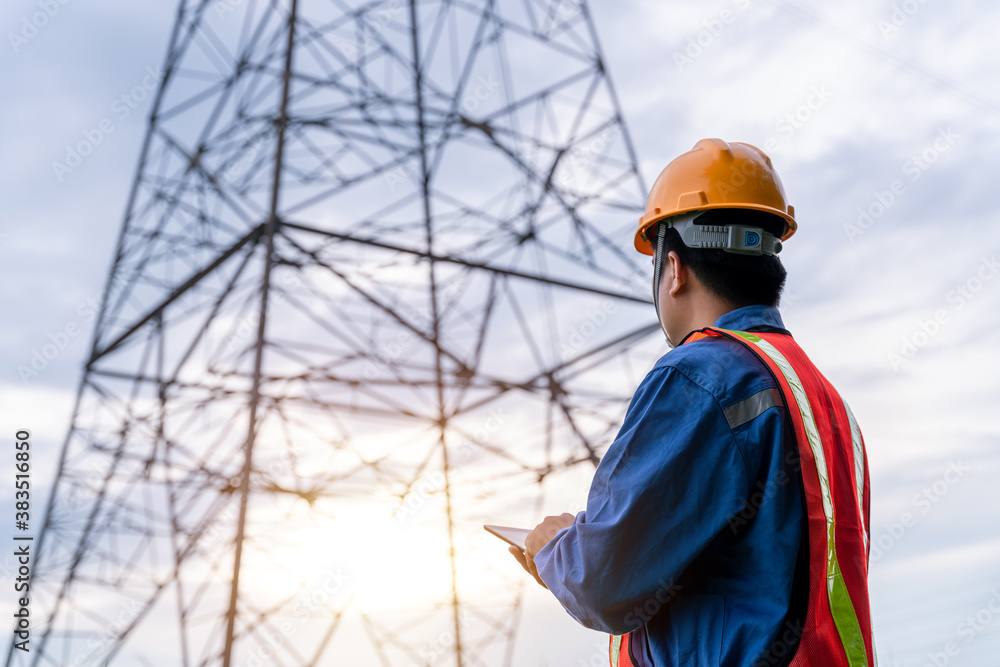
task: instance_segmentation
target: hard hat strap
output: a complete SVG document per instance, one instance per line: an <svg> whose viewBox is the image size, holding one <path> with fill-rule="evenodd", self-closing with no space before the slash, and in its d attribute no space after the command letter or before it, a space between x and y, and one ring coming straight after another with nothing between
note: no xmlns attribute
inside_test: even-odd
<svg viewBox="0 0 1000 667"><path fill-rule="evenodd" d="M668 225L662 224L657 224L657 237L654 252L653 300L658 322L663 327L662 321L660 317L659 292L660 283L663 269L663 248L665 235Z"/></svg>
<svg viewBox="0 0 1000 667"><path fill-rule="evenodd" d="M726 225L696 225L695 220L706 211L696 211L694 212L671 217L662 221L659 228L672 227L677 229L684 244L693 249L718 249L737 254L754 255L774 255L780 252L782 247L781 242L776 236L758 227L734 224Z"/></svg>

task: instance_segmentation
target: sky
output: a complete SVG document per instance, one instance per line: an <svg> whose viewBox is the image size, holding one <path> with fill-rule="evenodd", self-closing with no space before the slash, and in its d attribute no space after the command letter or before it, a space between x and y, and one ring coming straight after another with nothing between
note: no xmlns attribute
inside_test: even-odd
<svg viewBox="0 0 1000 667"><path fill-rule="evenodd" d="M950 647L947 665L990 665L1000 650L1000 619L988 606L1000 597L1000 435L996 419L1000 396L1000 358L993 327L1000 323L1000 228L993 224L1000 149L1000 47L995 39L1000 9L995 3L900 2L733 0L696 3L625 0L590 4L602 48L647 185L668 161L707 136L748 142L768 150L781 176L800 225L780 257L790 273L782 311L786 325L851 405L866 439L871 471L873 547L870 586L877 648L881 665L923 667ZM0 428L8 442L25 423L32 429L38 484L53 476L72 406L149 114L151 93L174 17L173 2L139 3L110 0L48 2L13 0L0 7L0 91L0 258L4 364L0 365ZM542 656L523 663L562 665L568 653L586 662L601 639L579 629L541 589L529 592L522 642ZM52 164L66 161L66 145L99 135L94 152L68 172ZM61 348L38 375L25 378L19 369L49 342ZM541 647L541 626L566 639L563 654ZM57 8L44 27L24 29L41 4ZM558 513L558 499L547 499L547 510Z"/></svg>

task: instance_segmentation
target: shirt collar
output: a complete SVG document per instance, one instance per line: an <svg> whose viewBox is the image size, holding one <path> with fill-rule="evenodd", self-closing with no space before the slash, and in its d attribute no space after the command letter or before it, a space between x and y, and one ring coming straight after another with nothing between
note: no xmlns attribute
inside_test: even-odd
<svg viewBox="0 0 1000 667"><path fill-rule="evenodd" d="M785 329L784 325L778 310L770 306L758 305L752 305L733 310L719 317L713 326L717 328L743 331L758 327L773 327L781 329Z"/></svg>

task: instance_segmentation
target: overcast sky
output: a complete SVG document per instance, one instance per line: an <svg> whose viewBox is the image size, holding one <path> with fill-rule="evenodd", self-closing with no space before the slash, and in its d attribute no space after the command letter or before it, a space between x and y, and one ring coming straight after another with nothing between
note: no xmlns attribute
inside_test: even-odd
<svg viewBox="0 0 1000 667"><path fill-rule="evenodd" d="M790 275L783 314L787 326L851 404L867 441L873 489L871 594L880 664L920 667L954 641L950 665L993 665L1000 650L1000 615L983 611L1000 596L1000 433L1000 353L995 332L1000 322L1000 226L995 224L1000 154L1000 42L1000 5L986 2L846 2L836 3L733 0L693 3L632 0L591 4L606 58L648 185L667 162L705 136L745 141L769 150L797 213L800 229L781 255ZM26 424L33 430L38 481L53 475L93 326L93 311L104 285L144 132L151 99L133 92L156 78L174 16L173 2L138 3L121 0L76 0L64 4L42 29L25 31L23 21L39 11L36 1L9 0L0 7L0 91L0 253L4 362L0 367L0 424L8 440ZM569 632L571 620L540 590L531 593L525 639L545 623ZM53 167L66 159L66 146L102 127L103 138L93 153L70 171ZM24 379L17 369L52 340L66 347L38 375Z"/></svg>

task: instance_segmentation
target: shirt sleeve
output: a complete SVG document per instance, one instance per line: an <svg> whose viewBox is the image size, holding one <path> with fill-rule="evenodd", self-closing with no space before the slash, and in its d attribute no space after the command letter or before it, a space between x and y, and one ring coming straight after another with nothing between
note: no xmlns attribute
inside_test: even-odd
<svg viewBox="0 0 1000 667"><path fill-rule="evenodd" d="M642 625L641 610L651 599L665 605L675 592L675 582L692 560L726 527L730 518L742 509L749 490L749 477L742 453L716 398L677 369L669 366L652 370L639 386L628 409L620 432L597 468L585 510L578 514L573 525L559 531L534 559L541 578L571 616L590 629L621 635Z"/></svg>

